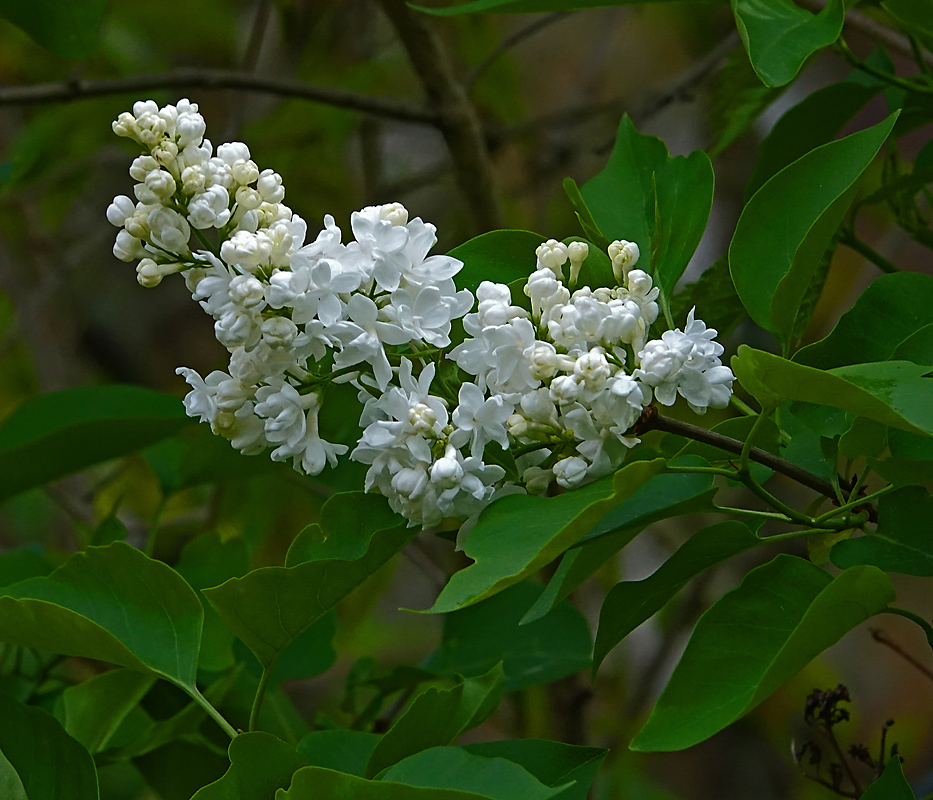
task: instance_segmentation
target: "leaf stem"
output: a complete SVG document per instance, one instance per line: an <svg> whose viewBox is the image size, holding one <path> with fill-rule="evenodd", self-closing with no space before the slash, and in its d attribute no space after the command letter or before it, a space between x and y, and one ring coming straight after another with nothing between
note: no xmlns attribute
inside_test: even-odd
<svg viewBox="0 0 933 800"><path fill-rule="evenodd" d="M894 606L888 606L879 613L887 613L903 617L917 624L923 631L932 650L933 648L933 625L929 621L917 614L906 609Z"/></svg>
<svg viewBox="0 0 933 800"><path fill-rule="evenodd" d="M869 245L858 237L851 231L843 230L839 236L838 241L861 255L876 266L880 270L885 273L893 274L901 271L898 267Z"/></svg>
<svg viewBox="0 0 933 800"><path fill-rule="evenodd" d="M639 432L655 429L683 436L737 455L741 454L745 444L739 441L715 432L704 429L694 425L657 414L655 408L655 413L649 416L644 425L640 427ZM766 466L831 499L835 499L835 493L830 483L783 459L759 448L750 447L748 453L749 459ZM731 472L721 472L728 477L740 479Z"/></svg>
<svg viewBox="0 0 933 800"><path fill-rule="evenodd" d="M830 519L839 514L849 510L863 505L895 488L894 485L889 485L870 494L857 498L835 508L814 519L814 523L819 524Z"/></svg>
<svg viewBox="0 0 933 800"><path fill-rule="evenodd" d="M784 514L777 512L771 512L749 509L720 506L714 504L715 509L721 513L750 516L765 519L767 519L790 523L792 520Z"/></svg>
<svg viewBox="0 0 933 800"><path fill-rule="evenodd" d="M232 740L239 734L220 713L200 692L196 687L183 687L196 703L202 707L205 711L221 728Z"/></svg>
<svg viewBox="0 0 933 800"><path fill-rule="evenodd" d="M856 57L841 36L836 43L836 48L845 60L853 67L901 89L927 94L933 93L933 88L883 71Z"/></svg>
<svg viewBox="0 0 933 800"><path fill-rule="evenodd" d="M259 718L264 697L267 690L272 671L278 659L277 657L269 664L264 666L254 698L250 713L249 724L249 731L254 731L259 730Z"/></svg>

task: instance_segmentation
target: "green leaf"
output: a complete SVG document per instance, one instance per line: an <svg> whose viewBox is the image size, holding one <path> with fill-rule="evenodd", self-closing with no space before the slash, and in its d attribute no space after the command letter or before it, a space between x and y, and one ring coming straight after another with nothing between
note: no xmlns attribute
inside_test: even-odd
<svg viewBox="0 0 933 800"><path fill-rule="evenodd" d="M904 777L899 756L894 756L889 759L880 778L869 786L861 796L862 800L915 800L915 796L909 784Z"/></svg>
<svg viewBox="0 0 933 800"><path fill-rule="evenodd" d="M903 31L921 41L927 49L933 51L933 2L929 0L884 0L881 5L891 16Z"/></svg>
<svg viewBox="0 0 933 800"><path fill-rule="evenodd" d="M412 787L406 784L367 780L359 777L318 767L305 767L294 774L291 785L287 791L278 793L276 800L320 800L324 798L336 800L485 800L482 795L466 791L431 788Z"/></svg>
<svg viewBox="0 0 933 800"><path fill-rule="evenodd" d="M682 657L651 715L630 746L639 751L667 751L684 749L707 739L757 706L778 687L854 627L880 611L896 597L891 581L876 567L855 567L834 578L810 562L791 556L782 555L748 573L739 586L719 599L699 620Z"/></svg>
<svg viewBox="0 0 933 800"><path fill-rule="evenodd" d="M907 486L882 496L878 501L878 525L874 532L836 544L831 553L832 563L842 568L863 564L871 564L889 572L929 577L933 575L933 543L930 539L928 527L933 511L933 499L927 489L919 486Z"/></svg>
<svg viewBox="0 0 933 800"><path fill-rule="evenodd" d="M587 668L591 664L592 640L587 621L578 610L568 603L562 603L531 624L519 625L522 617L541 594L543 586L521 582L480 603L445 615L441 642L424 665L439 674L473 676L482 674L501 661L504 673L504 688L507 692L539 684L549 683Z"/></svg>
<svg viewBox="0 0 933 800"><path fill-rule="evenodd" d="M866 85L849 79L816 90L784 113L761 143L753 170L745 189L746 201L772 177L798 159L835 138L843 128L882 88L878 85Z"/></svg>
<svg viewBox="0 0 933 800"><path fill-rule="evenodd" d="M723 256L701 274L697 281L683 287L671 300L671 312L675 321L685 320L690 310L695 307L702 310L702 317L708 326L717 330L720 338L728 337L739 324L747 319L748 315L735 289L729 269L728 258Z"/></svg>
<svg viewBox="0 0 933 800"><path fill-rule="evenodd" d="M0 719L4 720L0 728L0 752L18 776L27 797L31 800L97 800L99 796L97 775L93 760L85 748L67 733L54 717L39 708L22 705L0 691Z"/></svg>
<svg viewBox="0 0 933 800"><path fill-rule="evenodd" d="M703 528L686 541L657 571L643 580L620 582L609 591L601 608L593 661L595 671L610 651L636 628L660 610L694 577L735 555L760 545L762 541L745 525L736 521L725 521Z"/></svg>
<svg viewBox="0 0 933 800"><path fill-rule="evenodd" d="M177 398L140 387L114 385L69 389L39 396L27 402L6 418L0 428L0 474L5 475L0 490L0 501L26 490L40 486L109 459L127 455L171 435L194 422L185 415L183 406Z"/></svg>
<svg viewBox="0 0 933 800"><path fill-rule="evenodd" d="M624 547L647 527L657 521L686 514L715 511L715 507L711 501L716 492L711 475L693 474L662 474L654 477L627 500L608 514L587 533L576 546L565 553L557 570L544 591L521 621L526 624L542 617L599 569L605 562Z"/></svg>
<svg viewBox="0 0 933 800"><path fill-rule="evenodd" d="M255 570L240 578L234 578L203 592L230 628L253 652L265 668L271 666L293 641L397 553L415 534L417 530L398 524L403 520L390 511L384 497L360 492L334 494L322 508L320 542L310 550L309 561L288 567L267 567Z"/></svg>
<svg viewBox="0 0 933 800"><path fill-rule="evenodd" d="M325 614L295 639L291 643L277 660L268 680L269 686L273 688L287 681L310 678L327 671L334 663L337 655L333 645L337 622L335 610L331 610ZM261 675L262 667L250 650L238 640L233 645L238 660L257 676Z"/></svg>
<svg viewBox="0 0 933 800"><path fill-rule="evenodd" d="M310 766L320 766L365 778L366 766L376 746L381 739L381 735L357 730L335 729L328 729L311 732L299 742L297 749L304 756Z"/></svg>
<svg viewBox="0 0 933 800"><path fill-rule="evenodd" d="M549 238L532 232L520 230L498 230L481 234L450 251L448 255L463 262L464 266L455 277L457 286L475 292L482 280L507 284L515 280L528 277L535 269L537 248Z"/></svg>
<svg viewBox="0 0 933 800"><path fill-rule="evenodd" d="M763 85L751 66L743 48L737 48L728 54L725 64L714 77L710 100L709 121L711 144L707 150L711 158L716 158L749 129L762 112L780 95L780 90Z"/></svg>
<svg viewBox="0 0 933 800"><path fill-rule="evenodd" d="M22 548L0 553L0 588L30 578L43 576L52 571L51 565L41 556L32 550Z"/></svg>
<svg viewBox="0 0 933 800"><path fill-rule="evenodd" d="M626 500L663 467L663 460L632 462L612 476L556 497L541 497L514 495L503 497L485 509L466 539L463 551L476 562L453 575L429 611L433 613L449 612L474 604L522 580L550 562L577 541L613 508Z"/></svg>
<svg viewBox="0 0 933 800"><path fill-rule="evenodd" d="M627 114L620 123L613 151L605 168L582 187L581 193L600 230L608 239L624 239L636 242L642 255L638 267L652 273L655 283L668 298L700 242L711 211L714 179L712 165L707 155L701 151L672 158L661 139L638 133ZM660 223L656 231L656 208Z"/></svg>
<svg viewBox="0 0 933 800"><path fill-rule="evenodd" d="M285 789L290 785L293 774L306 765L305 759L292 747L271 734L256 731L240 734L230 742L228 749L230 767L220 779L202 788L194 794L191 800L271 800L278 789Z"/></svg>
<svg viewBox="0 0 933 800"><path fill-rule="evenodd" d="M92 547L71 556L67 562L46 577L32 578L0 589L0 640L56 653L98 659L163 677L189 692L194 691L203 615L197 596L176 571L119 541L106 547Z"/></svg>
<svg viewBox="0 0 933 800"><path fill-rule="evenodd" d="M56 706L56 715L69 735L82 744L90 753L95 754L105 749L120 726L153 685L156 676L143 674L129 669L115 669L103 673L63 691Z"/></svg>
<svg viewBox="0 0 933 800"><path fill-rule="evenodd" d="M549 740L535 739L521 739L505 741L481 742L467 745L463 748L471 753L482 756L503 758L520 765L546 786L564 786L573 780L573 784L557 795L558 800L586 800L592 782L600 765L609 751L601 748L575 746Z"/></svg>
<svg viewBox="0 0 933 800"><path fill-rule="evenodd" d="M820 147L787 166L767 181L751 198L740 216L729 250L730 269L738 295L756 323L787 341L792 334L799 306L827 248L851 201L857 181L876 155L893 127L897 115L893 115L882 123Z"/></svg>
<svg viewBox="0 0 933 800"><path fill-rule="evenodd" d="M397 718L373 750L366 767L366 776L371 778L405 758L428 748L449 745L462 733L480 724L493 713L501 701L503 690L503 673L499 664L478 678L468 678L447 689L429 688L416 697L404 714Z"/></svg>
<svg viewBox="0 0 933 800"><path fill-rule="evenodd" d="M224 543L217 531L208 531L197 536L184 545L175 569L197 593L204 615L204 619L198 664L201 670L218 672L232 667L236 661L233 650L235 636L202 594L200 590L217 585L228 579L243 576L249 569L249 552L244 539L240 536Z"/></svg>
<svg viewBox="0 0 933 800"><path fill-rule="evenodd" d="M38 43L59 57L73 59L83 59L91 55L96 49L99 29L107 7L107 0L82 0L78 3L67 0L37 0L27 3L10 0L0 0L0 15L19 27Z"/></svg>
<svg viewBox="0 0 933 800"><path fill-rule="evenodd" d="M743 387L767 407L774 407L788 400L798 400L836 408L914 433L933 435L933 381L923 377L926 368L907 362L881 362L857 365L826 371L812 368L742 345L732 360L732 369Z"/></svg>
<svg viewBox="0 0 933 800"><path fill-rule="evenodd" d="M548 800L562 793L564 787L548 787L543 784L521 766L503 758L479 756L459 747L436 747L417 753L392 766L380 776L380 780L428 788L439 788L472 792L492 800Z"/></svg>
<svg viewBox="0 0 933 800"><path fill-rule="evenodd" d="M914 360L911 356L917 353L906 341L924 326L933 325L933 277L922 273L900 272L880 276L869 285L826 337L799 350L792 360L805 365L826 369L854 364L889 360L903 343L908 350L898 357L904 360Z"/></svg>
<svg viewBox="0 0 933 800"><path fill-rule="evenodd" d="M290 467L280 462L273 462L266 456L245 456L233 448L228 440L214 434L208 425L195 425L146 449L143 454L147 462L156 474L163 492L167 495L181 490L206 483L214 483L288 471Z"/></svg>
<svg viewBox="0 0 933 800"><path fill-rule="evenodd" d="M607 250L610 242L601 232L582 196L575 180L568 176L563 182L563 187L572 206L576 216L587 238L593 242L598 243L597 247L601 250ZM593 285L583 281L584 285Z"/></svg>
<svg viewBox="0 0 933 800"><path fill-rule="evenodd" d="M841 0L830 0L822 11L815 15L786 0L732 0L732 7L738 30L753 67L763 83L769 86L783 86L794 79L807 59L818 50L835 42L841 32L846 8Z"/></svg>
<svg viewBox="0 0 933 800"><path fill-rule="evenodd" d="M933 322L918 329L899 344L891 355L891 360L905 360L929 367L933 366Z"/></svg>

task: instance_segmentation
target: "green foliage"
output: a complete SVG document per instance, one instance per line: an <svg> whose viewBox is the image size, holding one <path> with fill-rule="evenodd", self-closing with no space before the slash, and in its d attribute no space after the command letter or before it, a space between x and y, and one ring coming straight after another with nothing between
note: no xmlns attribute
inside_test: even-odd
<svg viewBox="0 0 933 800"><path fill-rule="evenodd" d="M787 166L767 181L748 202L737 224L729 251L730 269L736 289L745 307L755 322L787 343L793 332L798 309L822 257L851 202L857 181L876 155L893 127L896 115L873 127L820 147Z"/></svg>
<svg viewBox="0 0 933 800"><path fill-rule="evenodd" d="M651 273L662 294L669 297L696 249L706 227L712 204L714 178L710 158L702 151L672 158L662 140L638 132L626 114L620 123L612 153L605 169L582 187L581 194L601 232L609 239L623 239L635 242L642 253L639 267Z"/></svg>
<svg viewBox="0 0 933 800"><path fill-rule="evenodd" d="M139 387L115 385L74 389L41 395L21 406L0 425L0 473L5 476L0 489L0 501L112 458L127 455L167 437L192 424L177 398Z"/></svg>
<svg viewBox="0 0 933 800"><path fill-rule="evenodd" d="M267 567L255 570L240 578L232 578L219 586L204 591L205 595L232 631L250 648L264 668L271 669L289 645L337 603L382 566L412 538L414 530L399 524L401 520L389 511L384 500L378 496L359 493L346 493L333 496L322 509L321 538L302 563L287 567Z"/></svg>
<svg viewBox="0 0 933 800"><path fill-rule="evenodd" d="M107 6L106 0L83 0L77 3L66 0L38 0L26 3L15 0L1 0L0 5L0 15L19 27L27 33L39 44L61 58L74 59L85 58L92 54L97 45L98 31L104 17Z"/></svg>
<svg viewBox="0 0 933 800"><path fill-rule="evenodd" d="M723 596L701 617L679 663L650 716L632 743L632 749L647 751L678 750L703 741L754 708L822 651L839 640L847 631L882 610L896 595L889 579L876 567L854 567L833 579L819 567L798 558L783 555L748 573L739 587Z"/></svg>
<svg viewBox="0 0 933 800"><path fill-rule="evenodd" d="M754 70L765 85L777 87L792 81L808 58L818 50L835 42L841 32L846 8L841 0L832 0L816 15L799 7L789 0L731 0L732 7L738 30Z"/></svg>
<svg viewBox="0 0 933 800"><path fill-rule="evenodd" d="M292 775L306 764L305 759L293 748L270 734L261 732L248 732L238 736L230 742L228 752L230 767L220 779L198 790L190 800L257 800L261 798L272 798L278 789L286 789L291 782Z"/></svg>
<svg viewBox="0 0 933 800"><path fill-rule="evenodd" d="M795 354L794 360L802 364L823 369L887 360L915 360L912 356L927 354L922 338L908 345L908 340L923 327L933 324L933 276L917 273L903 272L880 276L867 287L850 310L842 315L832 332L825 338L803 348ZM905 349L899 350L903 342Z"/></svg>
<svg viewBox="0 0 933 800"><path fill-rule="evenodd" d="M731 557L761 544L761 540L751 532L746 525L732 520L711 525L700 530L685 543L651 576L640 581L618 583L608 593L601 609L593 659L594 670L598 668L610 650L641 624L656 613L694 577Z"/></svg>
<svg viewBox="0 0 933 800"><path fill-rule="evenodd" d="M41 709L23 705L0 692L0 752L15 773L22 794L9 800L52 798L56 800L95 800L99 798L97 774L90 754L80 743L70 736L56 719ZM7 782L11 776L0 775L0 781ZM7 786L15 785L11 779Z"/></svg>
<svg viewBox="0 0 933 800"><path fill-rule="evenodd" d="M456 276L457 286L475 291L483 280L507 284L525 278L535 270L535 251L548 237L527 231L515 230L500 230L482 234L451 250L449 255L462 261L465 265Z"/></svg>
<svg viewBox="0 0 933 800"><path fill-rule="evenodd" d="M903 775L900 758L895 756L889 759L880 778L867 788L862 796L863 800L914 800L915 796L910 786Z"/></svg>
<svg viewBox="0 0 933 800"><path fill-rule="evenodd" d="M191 692L196 691L195 679L203 618L200 604L192 589L174 570L120 541L103 548L93 547L72 556L67 562L46 577L34 577L3 588L0 597L0 640L58 653L96 659L147 672L164 678Z"/></svg>
<svg viewBox="0 0 933 800"><path fill-rule="evenodd" d="M604 479L561 496L548 498L520 495L507 496L485 510L464 543L464 552L476 562L453 575L429 611L435 613L453 611L476 603L529 576L554 559L575 542L612 508L623 502L660 470L663 462L656 460L648 462L635 462L624 467L611 478ZM509 535L517 530L523 531L521 538Z"/></svg>
<svg viewBox="0 0 933 800"><path fill-rule="evenodd" d="M501 13L510 14L555 12L623 5L638 5L646 3L673 2L673 0L606 0L473 0L458 5L443 7L428 7L417 5L413 6L419 11L438 16L454 16L477 13Z"/></svg>
<svg viewBox="0 0 933 800"><path fill-rule="evenodd" d="M933 510L933 498L927 490L919 486L908 486L882 496L878 502L878 524L876 530L865 536L840 542L832 550L831 558L835 565L844 568L869 563L886 571L929 577L933 576L933 546L925 530L925 524Z"/></svg>
<svg viewBox="0 0 933 800"><path fill-rule="evenodd" d="M581 613L568 602L560 603L540 617L526 624L520 624L525 614L540 596L542 588L521 582L480 603L445 615L441 643L424 665L428 668L441 674L471 676L483 674L498 662L502 662L505 692L540 684L549 683L587 668L591 662L592 641L588 625Z"/></svg>
<svg viewBox="0 0 933 800"><path fill-rule="evenodd" d="M417 696L409 708L396 721L376 745L367 762L365 776L371 778L377 776L386 769L408 757L428 748L449 745L462 733L479 725L493 713L502 699L503 685L503 669L498 664L481 676L465 679L448 689L430 688Z"/></svg>

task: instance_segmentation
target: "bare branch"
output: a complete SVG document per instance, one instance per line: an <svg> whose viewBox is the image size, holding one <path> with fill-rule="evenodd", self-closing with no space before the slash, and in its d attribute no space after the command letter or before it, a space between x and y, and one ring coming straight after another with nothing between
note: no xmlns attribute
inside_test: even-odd
<svg viewBox="0 0 933 800"><path fill-rule="evenodd" d="M483 231L501 227L501 209L495 185L492 166L482 126L464 88L458 81L445 51L426 16L410 9L403 0L379 0L380 5L393 25L423 86L430 108L436 109L438 116L437 124L449 148L458 182L473 214L477 227Z"/></svg>
<svg viewBox="0 0 933 800"><path fill-rule="evenodd" d="M507 52L552 24L569 16L569 12L554 12L531 23L517 30L503 40L498 47L494 50L469 73L464 80L467 91L471 90L478 79L491 65Z"/></svg>
<svg viewBox="0 0 933 800"><path fill-rule="evenodd" d="M291 80L281 80L237 70L213 69L180 69L160 74L134 76L125 78L94 80L75 79L59 82L21 86L0 87L0 106L67 102L114 94L138 94L142 92L169 89L189 89L196 88L204 90L236 89L294 98L403 121L431 125L438 125L438 115L432 111L389 98L375 97L344 90Z"/></svg>

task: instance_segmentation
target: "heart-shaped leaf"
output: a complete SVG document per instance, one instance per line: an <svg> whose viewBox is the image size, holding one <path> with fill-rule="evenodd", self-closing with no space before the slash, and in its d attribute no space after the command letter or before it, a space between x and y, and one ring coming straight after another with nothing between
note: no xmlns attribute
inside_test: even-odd
<svg viewBox="0 0 933 800"><path fill-rule="evenodd" d="M190 693L196 690L196 673L203 618L201 606L196 594L178 573L121 541L105 547L91 547L75 555L48 576L32 578L0 589L0 640L53 652L101 660L164 677Z"/></svg>
<svg viewBox="0 0 933 800"><path fill-rule="evenodd" d="M532 232L520 230L498 230L481 234L450 251L448 255L463 262L464 266L455 278L458 287L468 289L474 293L482 280L506 284L526 277L535 271L536 259L535 250L548 238Z"/></svg>

